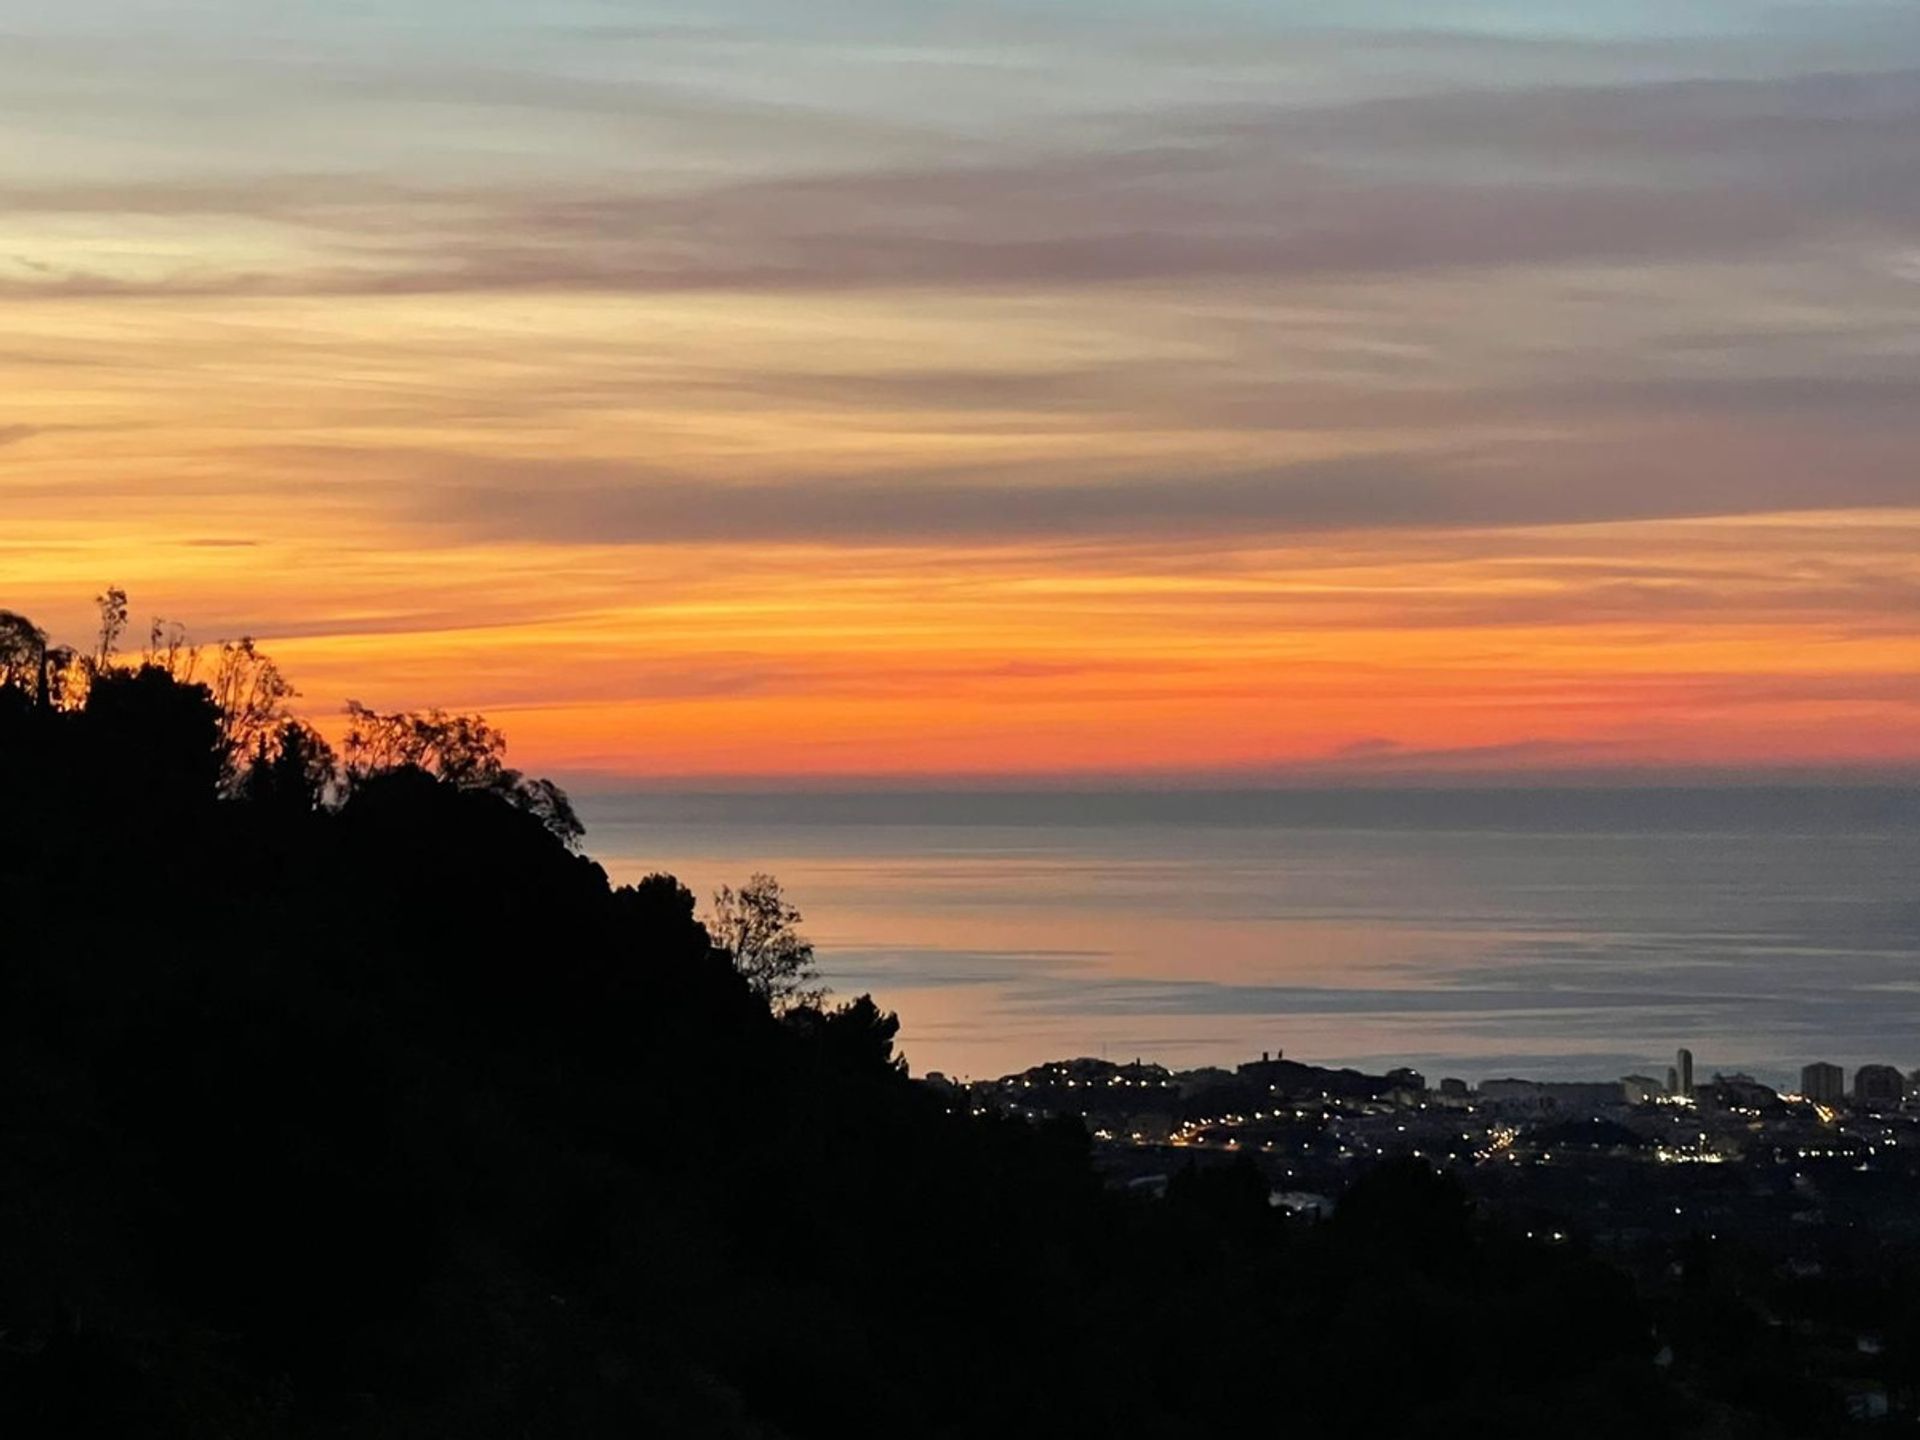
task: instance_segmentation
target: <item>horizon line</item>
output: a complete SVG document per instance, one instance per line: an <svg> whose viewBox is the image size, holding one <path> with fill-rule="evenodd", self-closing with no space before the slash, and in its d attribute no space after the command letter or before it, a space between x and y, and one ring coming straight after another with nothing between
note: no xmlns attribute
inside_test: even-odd
<svg viewBox="0 0 1920 1440"><path fill-rule="evenodd" d="M1048 795L1095 794L1189 795L1372 792L1517 791L1860 790L1920 788L1920 762L1903 765L1800 765L1769 767L1647 766L1566 769L1255 772L1210 771L837 773L828 775L765 773L630 775L594 769L556 769L553 777L577 796L610 799L643 795Z"/></svg>

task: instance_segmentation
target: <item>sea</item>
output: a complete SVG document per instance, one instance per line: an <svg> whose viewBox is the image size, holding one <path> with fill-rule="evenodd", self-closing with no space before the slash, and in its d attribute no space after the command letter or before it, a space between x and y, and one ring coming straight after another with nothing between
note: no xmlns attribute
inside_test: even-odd
<svg viewBox="0 0 1920 1440"><path fill-rule="evenodd" d="M669 871L701 895L765 871L800 908L824 978L839 998L867 993L901 1018L900 1045L914 1072L985 1079L1069 1056L1226 1066L1267 1054L1372 1069L1411 1064L1431 1079L1664 1077L1679 1047L1693 1051L1697 1076L1739 1071L1789 1086L1807 1062L1920 1064L1920 788L1782 787L1059 793L593 794L577 797L589 851L618 883Z"/></svg>

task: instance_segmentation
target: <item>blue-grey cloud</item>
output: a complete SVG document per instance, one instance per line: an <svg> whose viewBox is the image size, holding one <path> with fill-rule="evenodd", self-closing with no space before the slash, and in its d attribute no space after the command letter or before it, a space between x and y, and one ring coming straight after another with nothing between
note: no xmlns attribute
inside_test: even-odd
<svg viewBox="0 0 1920 1440"><path fill-rule="evenodd" d="M1920 492L1906 446L1889 434L1830 452L1805 433L1792 442L1735 435L1694 438L1660 451L1638 436L1448 456L1414 453L1285 465L1244 473L1143 473L1070 483L1036 483L1024 474L940 474L851 479L816 476L790 481L706 482L598 462L446 457L434 465L442 481L425 492L415 515L469 536L572 543L793 542L859 545L1109 539L1123 535L1277 534L1364 528L1529 526L1791 510L1889 507L1913 504Z"/></svg>
<svg viewBox="0 0 1920 1440"><path fill-rule="evenodd" d="M231 272L185 269L168 278L133 280L77 266L65 274L0 277L0 294L408 293L511 288L618 291L1091 285L1149 280L1360 276L1523 266L1725 260L1814 246L1901 247L1920 213L1920 70L1881 73L1470 92L1307 108L1276 106L1110 118L1100 143L1049 152L957 154L947 161L664 189L651 185L396 188L344 178L271 181L251 196L241 183L134 186L117 202L101 186L14 188L11 207L260 215L307 226L327 248L306 268Z"/></svg>

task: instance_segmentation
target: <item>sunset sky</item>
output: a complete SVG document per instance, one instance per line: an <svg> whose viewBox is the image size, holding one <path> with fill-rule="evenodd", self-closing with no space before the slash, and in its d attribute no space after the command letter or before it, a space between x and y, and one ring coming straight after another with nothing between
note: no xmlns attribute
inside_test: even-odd
<svg viewBox="0 0 1920 1440"><path fill-rule="evenodd" d="M345 702L486 710L512 738L516 763L585 784L1132 778L1165 783L1443 773L1907 771L1920 764L1920 4L1409 0L1113 0L590 3L586 0L15 1L0 23L0 602L78 641L107 582L204 639L254 633L327 724Z"/></svg>

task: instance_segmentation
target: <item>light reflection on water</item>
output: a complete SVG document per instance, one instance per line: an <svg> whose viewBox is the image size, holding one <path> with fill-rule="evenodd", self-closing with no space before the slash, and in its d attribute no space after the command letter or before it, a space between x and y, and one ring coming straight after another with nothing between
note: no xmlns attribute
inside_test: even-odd
<svg viewBox="0 0 1920 1440"><path fill-rule="evenodd" d="M1811 1059L1920 1065L1920 815L1910 791L1462 793L1438 797L1314 796L1312 802L1055 796L1000 803L975 797L602 797L585 800L589 849L619 882L666 868L703 895L758 868L775 872L804 911L828 978L843 995L868 990L903 1017L903 1044L916 1069L985 1076L1076 1053L1184 1064L1233 1062L1267 1049L1338 1064L1410 1063L1476 1080L1515 1069L1539 1075L1662 1074L1675 1045L1690 1044L1704 1070L1743 1068L1782 1081Z"/></svg>

